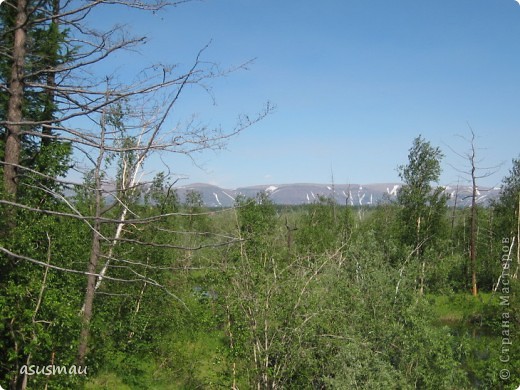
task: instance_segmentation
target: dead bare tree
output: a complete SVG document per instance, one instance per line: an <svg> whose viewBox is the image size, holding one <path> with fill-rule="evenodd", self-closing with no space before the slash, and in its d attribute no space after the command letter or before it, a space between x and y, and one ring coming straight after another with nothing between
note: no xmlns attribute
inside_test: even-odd
<svg viewBox="0 0 520 390"><path fill-rule="evenodd" d="M94 169L95 191L95 216L90 259L88 267L88 281L82 313L84 323L79 350L79 361L83 362L85 358L94 297L102 282L114 257L114 248L122 240L123 229L127 224L127 215L132 213L134 221L140 219L139 215L131 210L131 205L126 202L129 193L138 191L143 186L142 173L143 164L150 155L158 151L184 154L190 156L197 151L222 147L226 140L242 131L265 116L269 110L268 108L253 119L245 117L240 120L234 129L225 134L218 129L209 129L205 127L183 129L163 129L164 123L181 91L189 81L198 63L180 82L169 104L165 107L160 103L165 100L151 95L151 100L143 106L127 111L139 114L130 116L128 126L117 136L121 129L115 128L108 129L107 123L112 121L109 116L114 114L103 111L99 124L101 131L97 151L98 155ZM113 237L107 240L100 234L103 200L110 194L115 198L115 203L120 209ZM106 177L113 167L105 165L107 152L117 156L119 161L117 186L114 190L104 189L111 187L100 178ZM102 241L108 241L106 256L100 249ZM157 245L158 243L141 242L142 245ZM135 119L139 119L139 123L131 124ZM106 259L103 265L99 262L102 258ZM142 95L138 95L142 105Z"/></svg>
<svg viewBox="0 0 520 390"><path fill-rule="evenodd" d="M469 167L465 170L452 166L452 168L465 176L470 183L471 187L471 191L470 198L471 202L470 211L470 231L469 254L469 258L471 277L471 290L473 296L477 296L478 292L477 281L477 263L478 219L478 198L483 190L478 185L478 180L486 178L491 176L497 172L500 165L488 167L479 166L483 160L477 157L476 134L468 123L470 133L470 137L458 136L469 144L469 150L464 153L459 153L450 147L451 151L461 158L467 161Z"/></svg>

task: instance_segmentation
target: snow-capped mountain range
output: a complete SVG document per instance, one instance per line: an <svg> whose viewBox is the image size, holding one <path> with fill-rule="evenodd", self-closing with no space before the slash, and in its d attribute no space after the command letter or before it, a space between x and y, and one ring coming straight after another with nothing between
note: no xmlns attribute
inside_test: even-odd
<svg viewBox="0 0 520 390"><path fill-rule="evenodd" d="M398 189L403 185L398 183L352 184L314 184L310 183L294 184L261 185L242 187L235 189L225 189L209 184L196 183L176 188L182 202L189 191L195 191L200 193L206 206L211 207L229 207L233 205L237 196L256 197L258 193L265 192L275 204L286 205L294 205L309 204L318 200L319 196L334 197L338 204L346 204L352 206L365 206L376 205L382 202L396 200ZM458 206L470 205L471 187L467 186L454 187L445 185L445 192L451 197L449 202L452 206L456 200ZM501 188L487 188L481 187L477 193L479 203L485 203L498 196Z"/></svg>

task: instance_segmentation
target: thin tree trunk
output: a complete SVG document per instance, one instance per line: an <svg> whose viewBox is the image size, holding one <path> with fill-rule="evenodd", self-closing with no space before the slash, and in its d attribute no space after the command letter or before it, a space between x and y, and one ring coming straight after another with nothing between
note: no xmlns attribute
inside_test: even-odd
<svg viewBox="0 0 520 390"><path fill-rule="evenodd" d="M99 232L100 224L97 220L94 226L94 230L92 240L90 257L87 269L88 274L87 281L87 285L82 313L82 324L78 354L78 361L79 365L84 365L86 356L90 330L90 324L93 312L93 302L95 293L96 273L100 252L101 237ZM96 216L99 217L100 207L96 207ZM100 192L98 189L96 197L100 196Z"/></svg>
<svg viewBox="0 0 520 390"><path fill-rule="evenodd" d="M470 263L472 278L472 295L477 296L478 292L477 288L476 267L476 252L477 230L477 208L476 203L477 191L477 187L475 173L476 168L474 161L474 152L471 159L472 167L471 171L472 185L472 192L471 215L470 238Z"/></svg>
<svg viewBox="0 0 520 390"><path fill-rule="evenodd" d="M454 235L454 227L455 223L456 211L458 200L459 184L457 181L457 185L455 193L454 203L452 212L451 223L451 237L453 241Z"/></svg>
<svg viewBox="0 0 520 390"><path fill-rule="evenodd" d="M420 243L421 216L420 218L419 216L417 220L416 235L416 247L418 247L419 248L416 253L417 254L417 258L418 260L422 259L421 269L419 277L419 295L423 297L424 291L425 267L425 261L421 253L419 243Z"/></svg>
<svg viewBox="0 0 520 390"><path fill-rule="evenodd" d="M227 324L229 340L229 346L233 357L232 366L232 390L236 390L238 389L236 383L236 360L234 348L234 338L232 328L232 322L230 309L229 304L226 304L227 320L228 324Z"/></svg>
<svg viewBox="0 0 520 390"><path fill-rule="evenodd" d="M93 312L93 304L95 289L97 264L99 259L101 238L99 233L100 225L99 223L95 223L89 262L87 270L88 274L87 285L82 315L82 326L80 336L80 341L78 353L78 361L80 365L84 365L86 356L90 329L90 324Z"/></svg>
<svg viewBox="0 0 520 390"><path fill-rule="evenodd" d="M16 197L18 188L17 177L17 170L16 166L20 163L21 137L21 127L20 123L23 118L24 72L27 34L26 30L27 14L27 0L18 0L16 4L17 9L17 13L14 30L14 40L12 56L13 60L9 82L9 96L7 112L7 123L6 128L7 132L5 146L4 187L6 194L12 198ZM10 219L11 223L15 219Z"/></svg>
<svg viewBox="0 0 520 390"><path fill-rule="evenodd" d="M104 145L105 139L105 113L103 113L101 120L101 138L98 158L97 158L94 176L95 186L95 218L93 226L93 232L90 255L87 271L88 273L86 290L84 302L81 313L82 317L82 324L79 343L78 356L78 362L80 366L84 366L87 352L90 330L90 325L93 313L93 303L96 289L97 269L99 261L101 248L101 241L102 237L100 232L101 224L100 220L102 211L102 194L101 171L105 153Z"/></svg>
<svg viewBox="0 0 520 390"><path fill-rule="evenodd" d="M99 274L100 275L95 285L94 289L96 292L99 288L105 275L108 270L115 246L117 245L118 239L122 237L124 224L129 209L123 204L123 209L118 220L120 221L117 226L115 236L109 249L107 259ZM131 172L127 173L123 171L122 175L121 192L134 191L138 182L139 182L138 175L147 153L142 153L139 157L134 167L131 167ZM140 138L136 145L141 146Z"/></svg>
<svg viewBox="0 0 520 390"><path fill-rule="evenodd" d="M425 262L423 259L421 267L420 284L420 288L419 292L420 296L423 296L424 294L424 288L425 270Z"/></svg>

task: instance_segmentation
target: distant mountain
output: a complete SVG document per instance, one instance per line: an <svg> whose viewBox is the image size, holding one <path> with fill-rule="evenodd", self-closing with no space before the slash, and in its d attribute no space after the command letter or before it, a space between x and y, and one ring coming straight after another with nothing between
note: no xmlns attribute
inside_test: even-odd
<svg viewBox="0 0 520 390"><path fill-rule="evenodd" d="M255 197L260 192L265 192L275 204L286 205L294 205L309 204L318 200L319 196L332 197L340 204L347 204L353 206L366 206L375 205L379 203L391 201L396 199L397 193L402 184L398 183L350 184L338 184L334 185L305 183L297 184L262 185L243 187L235 189L225 189L209 184L196 183L176 188L182 202L189 191L195 191L200 193L206 206L211 207L229 207L233 205L237 196ZM466 206L470 204L471 186L459 186L458 188L447 186L444 191L450 196L450 202L452 206L457 198L457 205ZM486 203L498 196L500 188L480 188L478 192L478 200L479 204Z"/></svg>

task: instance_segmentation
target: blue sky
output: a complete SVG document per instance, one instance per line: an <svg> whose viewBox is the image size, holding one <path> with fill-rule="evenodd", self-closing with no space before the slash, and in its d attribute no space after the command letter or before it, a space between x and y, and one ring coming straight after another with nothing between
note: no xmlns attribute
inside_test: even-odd
<svg viewBox="0 0 520 390"><path fill-rule="evenodd" d="M449 147L463 154L469 145L456 135L469 136L468 123L476 133L482 167L505 163L495 175L482 180L482 184L497 185L511 166L511 159L520 155L520 5L513 0L327 0L321 2L305 0L209 0L189 3L154 14L106 10L99 22L124 22L135 35L148 35L148 42L139 52L120 55L117 63L128 63L126 71L160 61L169 63L190 64L199 49L211 41L210 47L204 52L204 59L218 63L224 68L256 58L247 71L240 71L210 83L216 104L202 88L188 92L178 109L176 121L195 113L200 121L213 125L232 126L239 114L254 114L269 100L277 109L262 121L230 141L226 150L195 155L196 160L204 169L197 168L188 158L163 156L175 174L190 176L182 183L205 182L231 188L248 185L302 182L330 183L332 171L336 183L367 183L399 181L396 167L405 163L413 139L420 134L444 151L442 184L456 184L459 174L454 168L466 169L466 162L455 155ZM154 160L147 163L147 170L154 170Z"/></svg>

